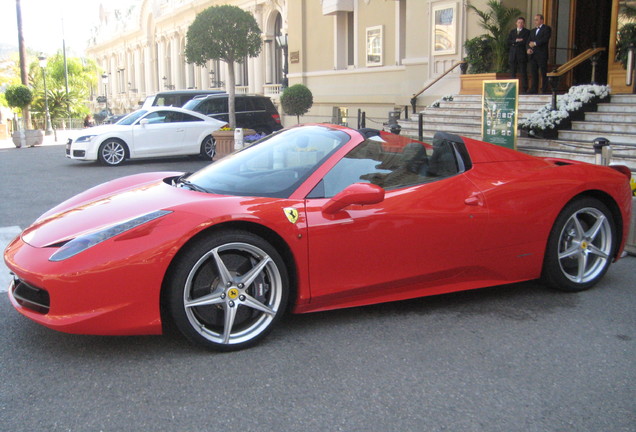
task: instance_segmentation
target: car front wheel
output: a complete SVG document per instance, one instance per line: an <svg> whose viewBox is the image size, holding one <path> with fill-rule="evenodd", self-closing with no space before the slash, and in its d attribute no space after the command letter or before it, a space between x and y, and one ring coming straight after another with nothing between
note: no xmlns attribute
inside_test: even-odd
<svg viewBox="0 0 636 432"><path fill-rule="evenodd" d="M102 143L98 151L98 158L100 162L105 165L111 166L115 166L120 165L124 161L126 157L127 151L126 145L121 140L115 139L108 139Z"/></svg>
<svg viewBox="0 0 636 432"><path fill-rule="evenodd" d="M203 141L201 145L200 153L203 158L207 160L211 160L214 158L216 151L216 146L215 141L212 136L207 136Z"/></svg>
<svg viewBox="0 0 636 432"><path fill-rule="evenodd" d="M185 337L195 344L221 351L231 351L246 348L255 344L268 334L284 312L287 303L289 282L285 265L277 251L264 239L245 231L224 231L196 241L183 252L174 266L168 280L168 299L171 315L176 326Z"/></svg>
<svg viewBox="0 0 636 432"><path fill-rule="evenodd" d="M547 284L559 290L575 292L590 288L598 282L606 272L611 262L615 248L616 230L612 216L608 208L601 202L593 198L582 198L569 203L560 214L551 232L548 242L544 264L543 279Z"/></svg>

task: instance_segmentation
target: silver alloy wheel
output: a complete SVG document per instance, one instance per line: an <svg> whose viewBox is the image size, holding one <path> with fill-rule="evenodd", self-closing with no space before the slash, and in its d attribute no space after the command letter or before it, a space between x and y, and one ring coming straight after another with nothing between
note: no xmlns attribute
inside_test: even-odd
<svg viewBox="0 0 636 432"><path fill-rule="evenodd" d="M104 163L110 165L117 165L123 162L125 158L126 152L124 145L119 141L113 140L109 140L104 143L100 149L100 156Z"/></svg>
<svg viewBox="0 0 636 432"><path fill-rule="evenodd" d="M577 211L570 216L564 225L559 236L558 249L558 262L563 275L569 280L578 284L582 284L592 281L604 271L611 255L612 245L612 231L610 223L605 214L597 208L586 207Z"/></svg>
<svg viewBox="0 0 636 432"><path fill-rule="evenodd" d="M261 249L248 243L234 242L216 247L204 254L191 269L188 275L183 293L183 303L188 321L193 329L206 339L217 344L232 345L247 342L257 337L267 329L278 314L283 296L283 284L279 270L273 259ZM212 277L210 281L210 268Z"/></svg>
<svg viewBox="0 0 636 432"><path fill-rule="evenodd" d="M214 140L210 135L203 140L201 152L203 156L210 159L211 161L214 157L216 152L216 145Z"/></svg>

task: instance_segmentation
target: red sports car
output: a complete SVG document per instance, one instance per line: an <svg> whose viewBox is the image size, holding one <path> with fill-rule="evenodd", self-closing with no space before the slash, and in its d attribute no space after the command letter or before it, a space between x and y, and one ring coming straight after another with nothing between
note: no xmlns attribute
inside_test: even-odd
<svg viewBox="0 0 636 432"><path fill-rule="evenodd" d="M166 172L129 176L93 188L49 210L7 247L4 259L15 277L8 294L15 308L31 319L53 329L73 333L110 335L159 334L170 320L192 342L218 350L236 350L255 344L270 331L285 311L301 313L372 304L542 278L549 286L568 291L586 290L600 280L612 262L620 257L628 232L631 208L630 173L626 167L604 167L566 160L535 157L468 138L439 132L430 144L374 130L356 130L332 125L308 125L280 131L193 174Z"/></svg>

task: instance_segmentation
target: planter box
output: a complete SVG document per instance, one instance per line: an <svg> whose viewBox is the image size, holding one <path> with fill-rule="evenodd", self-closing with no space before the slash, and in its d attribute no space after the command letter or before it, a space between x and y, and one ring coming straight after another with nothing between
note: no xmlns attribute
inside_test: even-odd
<svg viewBox="0 0 636 432"><path fill-rule="evenodd" d="M216 131L212 133L212 135L215 141L216 148L216 152L215 159L217 160L226 156L233 152L234 152L234 131L232 130L230 131ZM251 135L257 133L253 130L244 128L243 130L244 136Z"/></svg>
<svg viewBox="0 0 636 432"><path fill-rule="evenodd" d="M465 95L482 95L483 81L503 79L511 79L509 73L485 73L483 74L466 74L460 75L460 94Z"/></svg>
<svg viewBox="0 0 636 432"><path fill-rule="evenodd" d="M32 147L36 145L40 145L43 143L44 135L43 130L22 130L13 132L12 136L12 140L15 146L18 148L22 147L23 144L28 147Z"/></svg>

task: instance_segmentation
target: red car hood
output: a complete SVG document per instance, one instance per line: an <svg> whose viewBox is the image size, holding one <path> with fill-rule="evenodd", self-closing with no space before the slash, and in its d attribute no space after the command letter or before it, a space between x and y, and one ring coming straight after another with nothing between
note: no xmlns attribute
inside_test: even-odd
<svg viewBox="0 0 636 432"><path fill-rule="evenodd" d="M151 183L145 182L128 187L124 190L120 187L114 187L110 194L105 190L101 190L100 196L92 200L83 202L75 206L66 207L62 211L40 219L30 227L23 232L22 237L25 242L35 247L45 247L69 240L82 234L95 231L157 210L173 208L185 203L195 200L199 200L204 195L209 198L209 194L203 194L186 189L173 187L160 180Z"/></svg>

